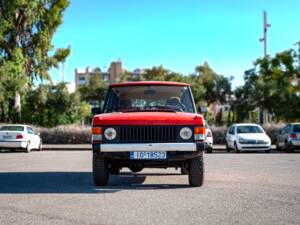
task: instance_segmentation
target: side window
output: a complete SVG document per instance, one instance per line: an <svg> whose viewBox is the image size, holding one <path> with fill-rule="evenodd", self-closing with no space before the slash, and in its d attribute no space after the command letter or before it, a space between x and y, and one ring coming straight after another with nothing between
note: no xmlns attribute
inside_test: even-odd
<svg viewBox="0 0 300 225"><path fill-rule="evenodd" d="M230 134L232 134L233 136L234 132L234 126L232 126L231 128L230 126L229 133Z"/></svg>
<svg viewBox="0 0 300 225"><path fill-rule="evenodd" d="M34 134L34 132L32 128L31 127L27 127L27 133L32 134Z"/></svg>

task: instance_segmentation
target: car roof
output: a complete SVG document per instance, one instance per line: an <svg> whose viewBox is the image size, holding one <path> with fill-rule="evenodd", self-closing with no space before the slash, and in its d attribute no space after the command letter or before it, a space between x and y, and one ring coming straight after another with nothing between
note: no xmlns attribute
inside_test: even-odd
<svg viewBox="0 0 300 225"><path fill-rule="evenodd" d="M190 84L178 82L162 81L138 81L136 82L130 82L120 83L110 84L109 87L116 87L133 86L152 85L170 86L191 86Z"/></svg>
<svg viewBox="0 0 300 225"><path fill-rule="evenodd" d="M251 123L235 123L237 124L233 124L233 126L261 126L259 124Z"/></svg>
<svg viewBox="0 0 300 225"><path fill-rule="evenodd" d="M30 125L20 124L0 124L0 126L28 126Z"/></svg>

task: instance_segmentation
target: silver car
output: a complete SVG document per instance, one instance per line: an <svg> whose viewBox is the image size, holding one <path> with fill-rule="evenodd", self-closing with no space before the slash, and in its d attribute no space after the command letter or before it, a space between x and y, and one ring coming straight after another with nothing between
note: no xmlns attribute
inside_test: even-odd
<svg viewBox="0 0 300 225"><path fill-rule="evenodd" d="M300 149L300 123L289 123L291 124L287 124L283 129L281 129L276 139L276 146L278 150L284 150L287 152L294 152L296 148L297 149Z"/></svg>

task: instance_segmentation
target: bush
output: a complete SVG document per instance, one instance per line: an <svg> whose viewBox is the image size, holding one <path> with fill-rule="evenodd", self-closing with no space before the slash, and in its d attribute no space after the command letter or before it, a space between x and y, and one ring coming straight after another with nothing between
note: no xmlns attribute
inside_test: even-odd
<svg viewBox="0 0 300 225"><path fill-rule="evenodd" d="M43 143L48 144L87 144L91 143L91 126L67 125L62 125L52 128L47 128L37 127L36 130L40 132ZM211 126L212 131L214 140L214 144L225 144L225 137L227 129L227 126ZM275 144L276 140L276 136L281 128L285 125L281 124L271 124L263 126L263 127L266 132L271 139L272 143Z"/></svg>
<svg viewBox="0 0 300 225"><path fill-rule="evenodd" d="M41 137L44 144L87 144L91 143L91 128L90 126L68 125L62 125L52 128L47 128L37 127L36 130L41 133L40 134Z"/></svg>

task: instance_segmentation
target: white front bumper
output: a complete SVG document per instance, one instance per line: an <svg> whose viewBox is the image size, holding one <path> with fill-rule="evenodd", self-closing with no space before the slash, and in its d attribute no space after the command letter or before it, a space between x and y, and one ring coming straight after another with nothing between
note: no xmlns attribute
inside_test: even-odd
<svg viewBox="0 0 300 225"><path fill-rule="evenodd" d="M269 150L271 149L271 145L265 144L238 144L238 149L244 151L262 151Z"/></svg>
<svg viewBox="0 0 300 225"><path fill-rule="evenodd" d="M5 148L3 149L8 148L26 148L27 144L27 142L23 141L0 141L0 148Z"/></svg>
<svg viewBox="0 0 300 225"><path fill-rule="evenodd" d="M196 151L196 144L194 143L153 143L139 144L135 143L133 144L101 144L101 152L131 152L136 151L140 152L169 151L183 151L181 152L190 151Z"/></svg>

